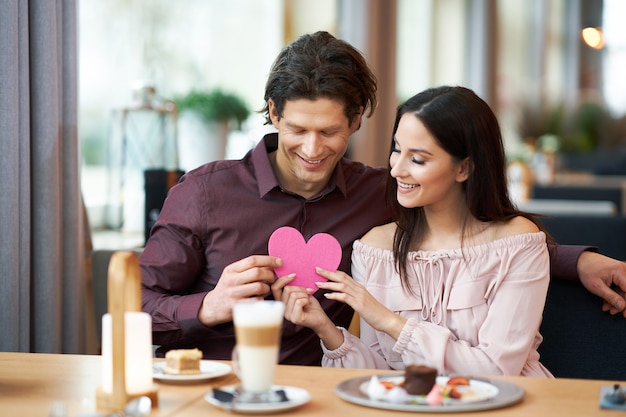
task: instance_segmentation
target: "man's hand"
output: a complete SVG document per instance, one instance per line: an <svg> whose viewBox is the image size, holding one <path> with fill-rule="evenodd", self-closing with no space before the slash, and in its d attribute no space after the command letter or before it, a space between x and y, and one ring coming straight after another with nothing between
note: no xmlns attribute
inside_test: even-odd
<svg viewBox="0 0 626 417"><path fill-rule="evenodd" d="M586 251L581 254L577 264L578 275L583 285L592 293L599 296L605 300L602 307L603 311L607 311L613 315L621 313L626 317L626 300L624 296L626 292L626 263L611 258L594 252Z"/></svg>
<svg viewBox="0 0 626 417"><path fill-rule="evenodd" d="M261 255L253 255L228 265L224 270L215 288L206 295L198 315L200 322L207 326L212 326L222 323L232 321L232 307L238 301L246 299L255 299L262 300L270 291L270 287L275 279L274 268L282 266L282 262L279 258Z"/></svg>

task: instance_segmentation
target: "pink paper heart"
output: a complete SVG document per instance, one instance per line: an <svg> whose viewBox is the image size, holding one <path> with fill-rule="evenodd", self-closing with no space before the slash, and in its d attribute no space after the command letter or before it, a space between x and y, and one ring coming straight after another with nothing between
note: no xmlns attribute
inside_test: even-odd
<svg viewBox="0 0 626 417"><path fill-rule="evenodd" d="M269 255L281 258L284 265L275 269L277 276L281 277L293 273L297 275L289 285L311 288L314 293L318 288L314 283L327 280L315 272L315 267L320 267L327 270L335 271L341 262L342 254L341 246L335 237L326 233L319 233L312 236L307 243L301 233L295 228L284 226L275 230L269 238L268 247Z"/></svg>

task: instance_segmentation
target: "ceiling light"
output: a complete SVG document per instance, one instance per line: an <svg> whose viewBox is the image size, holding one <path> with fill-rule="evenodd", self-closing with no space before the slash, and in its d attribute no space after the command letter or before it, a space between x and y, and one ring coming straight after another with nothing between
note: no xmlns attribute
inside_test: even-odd
<svg viewBox="0 0 626 417"><path fill-rule="evenodd" d="M585 27L581 32L582 38L586 45L594 49L598 50L604 48L604 41L603 34L600 28L594 27Z"/></svg>

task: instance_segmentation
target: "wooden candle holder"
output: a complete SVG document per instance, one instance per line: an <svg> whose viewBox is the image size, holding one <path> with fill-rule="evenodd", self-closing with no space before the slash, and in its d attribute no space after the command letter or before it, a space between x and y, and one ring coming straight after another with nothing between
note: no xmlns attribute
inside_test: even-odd
<svg viewBox="0 0 626 417"><path fill-rule="evenodd" d="M104 391L102 387L98 388L96 395L97 408L110 411L121 411L129 401L140 396L148 396L152 401L152 407L158 407L158 391L155 384L148 392L128 394L126 385L125 312L141 312L141 296L140 271L138 257L133 251L115 252L110 261L107 276L107 284L108 310L111 316L112 389L111 393Z"/></svg>

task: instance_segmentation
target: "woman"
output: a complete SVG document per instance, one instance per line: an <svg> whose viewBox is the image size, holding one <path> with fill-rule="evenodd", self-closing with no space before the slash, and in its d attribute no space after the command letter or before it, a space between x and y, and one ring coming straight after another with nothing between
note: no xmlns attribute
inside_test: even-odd
<svg viewBox="0 0 626 417"><path fill-rule="evenodd" d="M410 364L423 364L437 368L440 373L523 375L552 377L540 363L537 348L542 339L538 332L549 281L549 257L544 230L531 216L516 209L508 196L505 172L505 155L497 119L487 104L471 91L462 87L438 87L417 94L398 108L392 140L386 200L394 212L395 222L374 228L354 244L352 259L353 280L346 273L317 270L328 281L317 284L327 298L348 303L361 317L361 339L332 324L316 300L302 288L286 286L291 279L283 276L273 286L274 296L286 302L286 318L296 324L312 328L321 339L324 352L323 365L338 367L368 367L401 369Z"/></svg>

